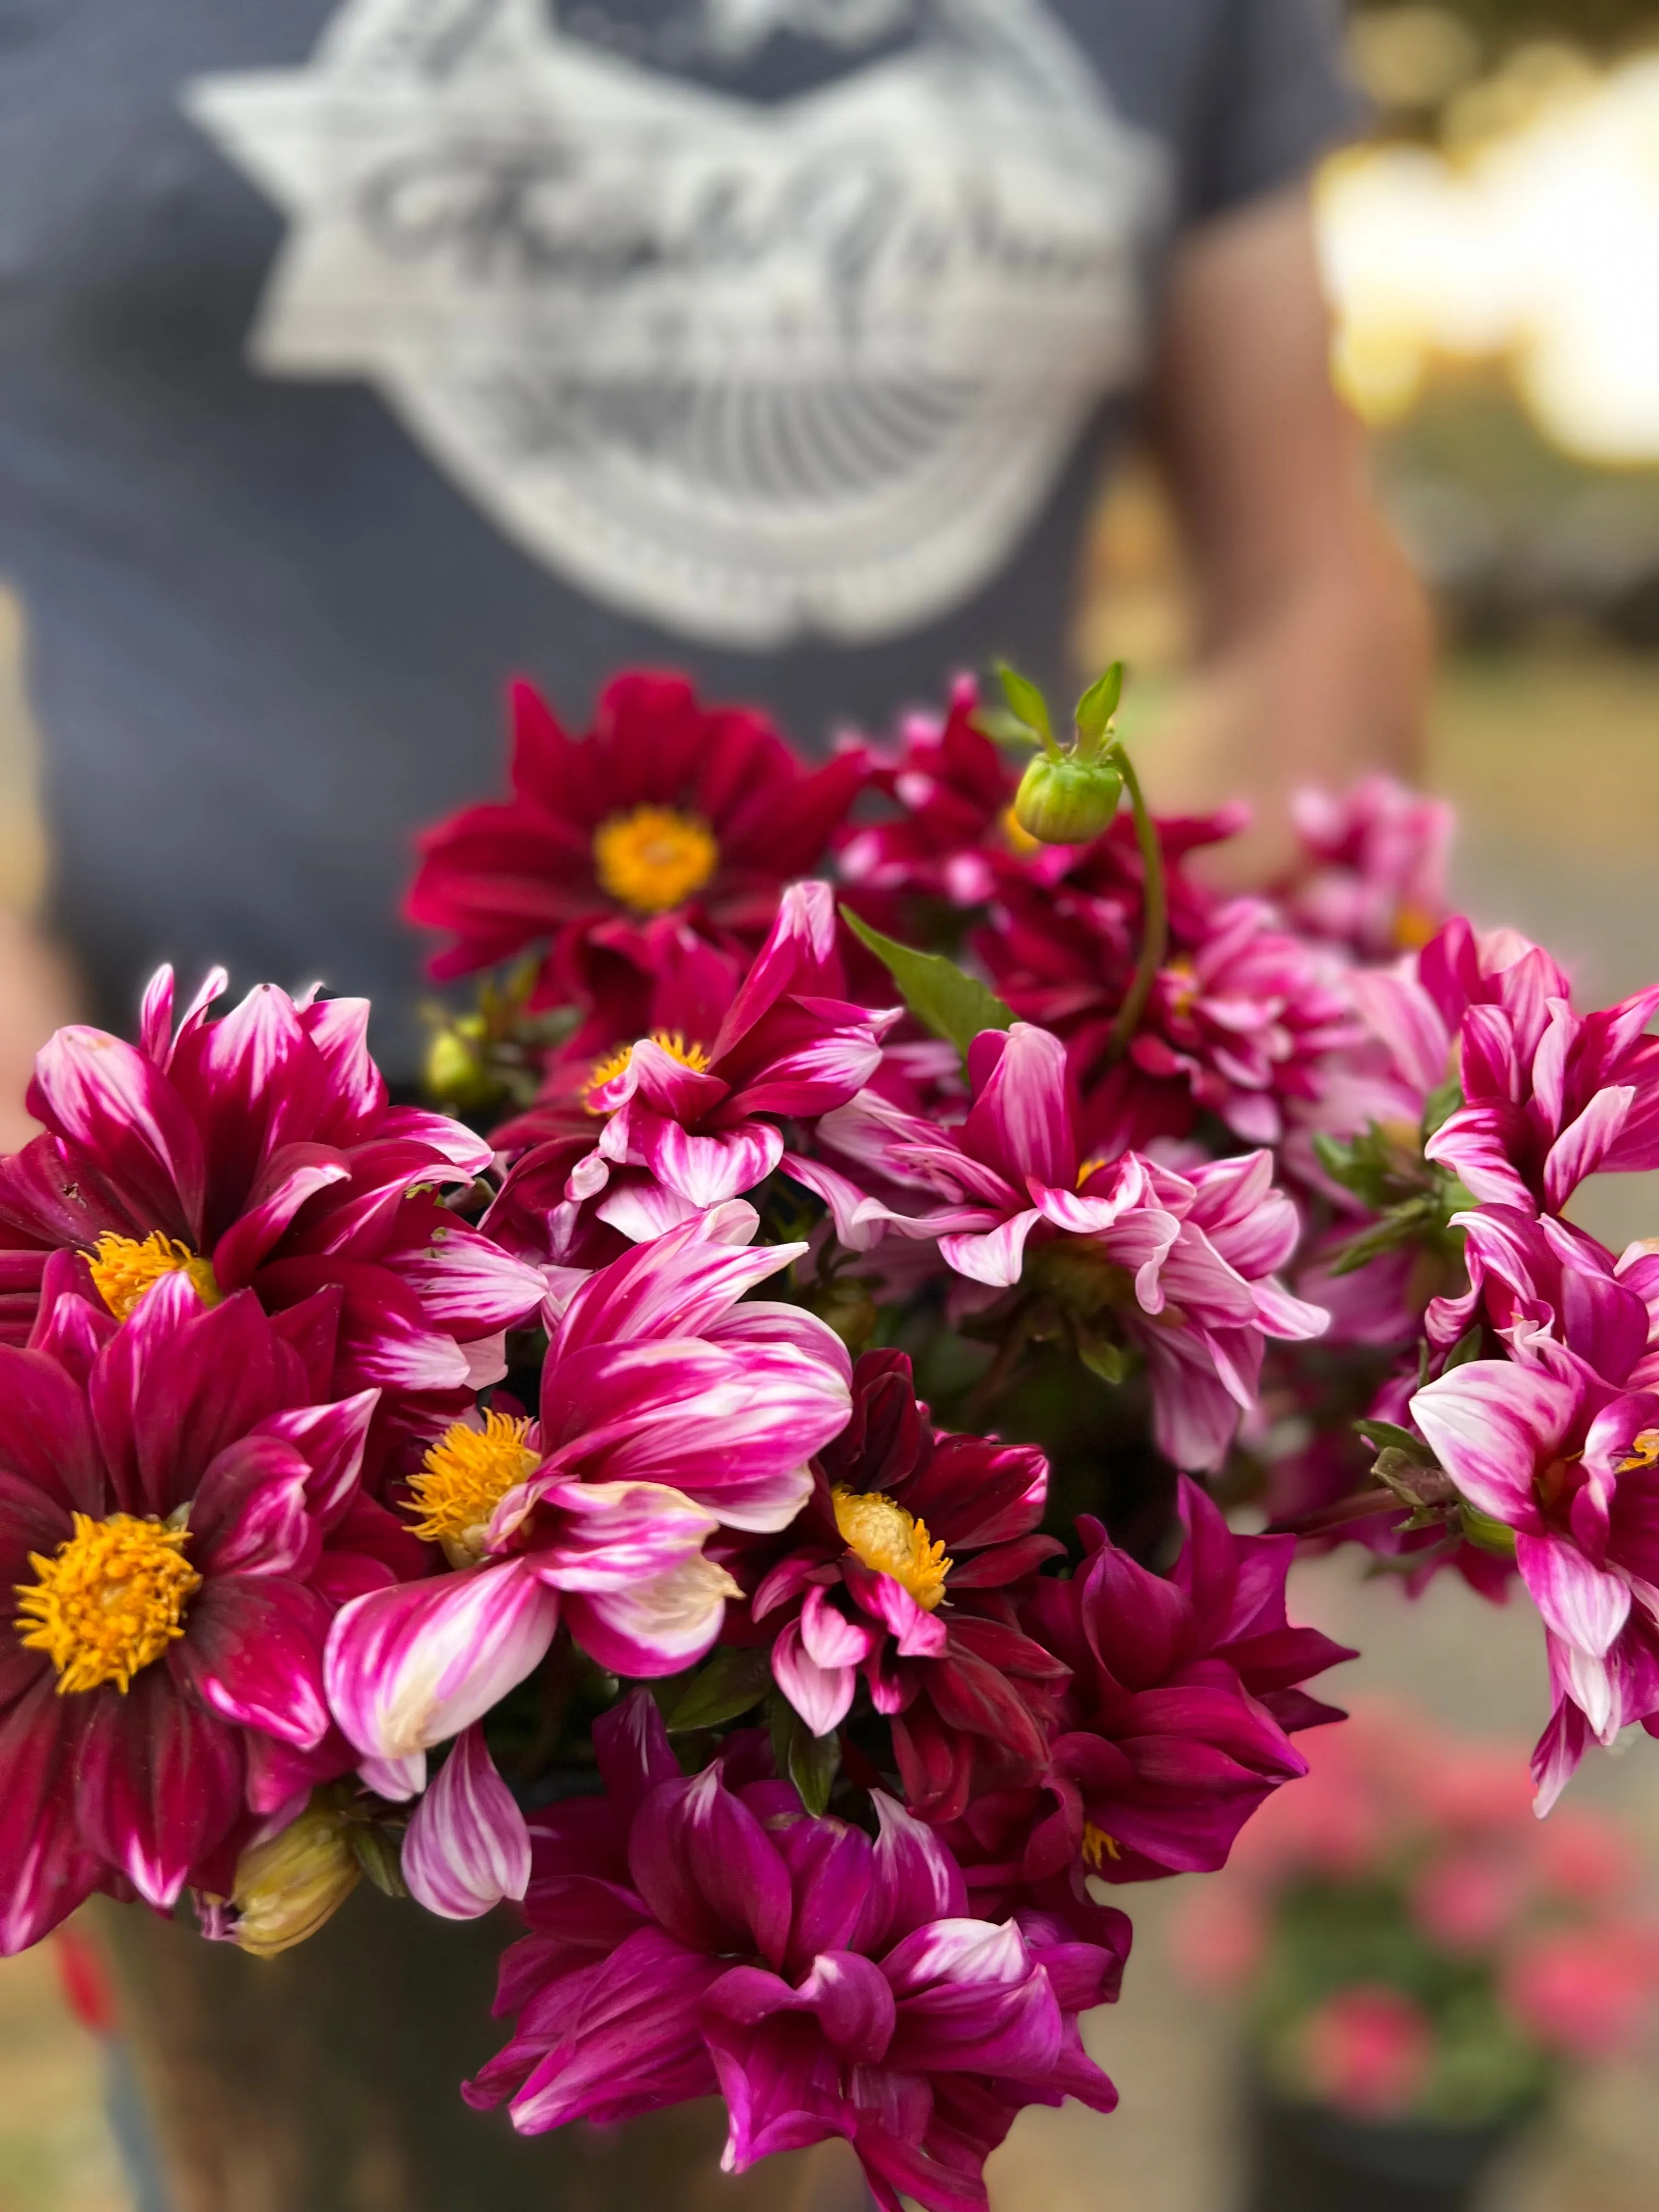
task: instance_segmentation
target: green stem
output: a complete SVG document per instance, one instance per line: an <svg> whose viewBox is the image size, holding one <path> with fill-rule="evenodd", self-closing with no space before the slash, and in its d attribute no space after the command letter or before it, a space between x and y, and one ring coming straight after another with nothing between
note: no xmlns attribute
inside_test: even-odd
<svg viewBox="0 0 1659 2212"><path fill-rule="evenodd" d="M1168 933L1167 894L1164 860L1156 827L1129 757L1121 744L1114 744L1111 755L1122 775L1133 811L1136 838L1145 872L1141 948L1134 975L1114 1024L1108 1046L1111 1059L1121 1057L1134 1036L1158 972L1165 962Z"/></svg>

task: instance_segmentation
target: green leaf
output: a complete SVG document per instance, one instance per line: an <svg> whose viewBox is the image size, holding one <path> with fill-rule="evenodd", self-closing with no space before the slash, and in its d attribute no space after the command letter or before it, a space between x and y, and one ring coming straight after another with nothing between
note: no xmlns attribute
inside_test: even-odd
<svg viewBox="0 0 1659 2212"><path fill-rule="evenodd" d="M1077 1336L1077 1347L1079 1358L1086 1369L1109 1384L1115 1386L1122 1382L1129 1369L1129 1358L1125 1348L1109 1337L1089 1331L1079 1330Z"/></svg>
<svg viewBox="0 0 1659 2212"><path fill-rule="evenodd" d="M717 1651L708 1663L690 1677L664 1716L670 1734L717 1727L750 1711L771 1688L771 1675L766 1647L747 1650L727 1647Z"/></svg>
<svg viewBox="0 0 1659 2212"><path fill-rule="evenodd" d="M1029 724L1009 710L994 706L981 706L970 717L971 726L999 745L1029 749L1038 735Z"/></svg>
<svg viewBox="0 0 1659 2212"><path fill-rule="evenodd" d="M1405 1453L1424 1466L1434 1466L1433 1455L1424 1441L1402 1426L1381 1419L1364 1419L1356 1421L1353 1425L1361 1437L1378 1451L1391 1449Z"/></svg>
<svg viewBox="0 0 1659 2212"><path fill-rule="evenodd" d="M1040 688L1006 663L1000 660L994 665L1008 704L1015 716L1030 728L1050 750L1054 743L1047 702Z"/></svg>
<svg viewBox="0 0 1659 2212"><path fill-rule="evenodd" d="M911 1012L933 1032L954 1043L964 1060L974 1037L985 1030L1009 1030L1016 1018L1013 1012L983 984L943 956L923 953L897 943L869 927L844 906L841 915L853 933L890 970Z"/></svg>
<svg viewBox="0 0 1659 2212"><path fill-rule="evenodd" d="M822 1815L827 1808L841 1758L838 1730L817 1739L781 1692L775 1692L769 1706L769 1722L774 1759L780 1776L788 1776L805 1810L815 1816Z"/></svg>
<svg viewBox="0 0 1659 2212"><path fill-rule="evenodd" d="M1461 1080L1453 1076L1432 1091L1425 1102L1422 1123L1422 1134L1425 1141L1434 1135L1464 1103Z"/></svg>
<svg viewBox="0 0 1659 2212"><path fill-rule="evenodd" d="M401 1873L399 1844L386 1829L366 1823L352 1822L347 1829L347 1841L364 1875L383 1893L393 1899L408 1897L409 1893Z"/></svg>
<svg viewBox="0 0 1659 2212"><path fill-rule="evenodd" d="M1479 1358L1483 1345L1483 1331L1481 1324L1477 1322L1458 1340L1446 1357L1442 1372L1447 1372Z"/></svg>
<svg viewBox="0 0 1659 2212"><path fill-rule="evenodd" d="M1075 711L1076 726L1080 738L1091 748L1103 738L1121 699L1125 671L1122 660L1115 661L1099 678L1081 696Z"/></svg>

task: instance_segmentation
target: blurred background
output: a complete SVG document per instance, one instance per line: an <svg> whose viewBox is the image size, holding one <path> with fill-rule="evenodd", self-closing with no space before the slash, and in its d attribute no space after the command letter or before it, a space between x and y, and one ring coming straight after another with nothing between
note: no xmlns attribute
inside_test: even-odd
<svg viewBox="0 0 1659 2212"><path fill-rule="evenodd" d="M1462 811L1456 890L1476 917L1516 922L1573 963L1590 1004L1630 991L1659 970L1659 11L1637 0L1463 0L1354 9L1350 52L1377 117L1369 141L1328 163L1318 187L1324 257L1337 322L1333 373L1370 429L1381 495L1438 608L1443 647L1431 728L1429 781ZM1240 2189L1239 2064L1230 2013L1176 1972L1170 1940L1188 1886L1176 1881L1129 1893L1138 1934L1124 2006L1093 2023L1091 2045L1121 2086L1122 2109L1106 2124L1079 2111L1027 2114L991 2170L998 2212L1224 2212ZM1355 1559L1298 1567L1291 1611L1365 1651L1340 1684L1406 1693L1445 1721L1505 1735L1519 1763L1547 1706L1540 1635L1530 1611L1494 1609L1443 1581L1414 1607L1391 1580L1362 1582ZM0 2212L131 2212L100 2104L106 2041L65 1997L59 1959L50 1948L0 1966ZM1486 2212L1648 2212L1659 2199L1659 2047L1650 2039L1579 2078L1555 2118L1518 2143L1487 2185ZM1179 695L1192 624L1174 528L1152 471L1131 459L1103 501L1078 635L1079 659L1091 669L1121 653L1137 673L1133 717L1152 726ZM0 899L31 908L48 866L35 816L24 613L0 590ZM1659 1869L1659 1756L1588 1760L1570 1796L1619 1808ZM1659 1232L1659 1193L1604 1178L1586 1222L1613 1245Z"/></svg>

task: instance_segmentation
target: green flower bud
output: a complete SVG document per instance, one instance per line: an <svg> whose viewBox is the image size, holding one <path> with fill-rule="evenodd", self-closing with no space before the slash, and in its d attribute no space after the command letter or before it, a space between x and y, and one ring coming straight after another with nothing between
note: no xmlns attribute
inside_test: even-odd
<svg viewBox="0 0 1659 2212"><path fill-rule="evenodd" d="M243 1852L237 1863L232 1901L237 1911L234 1937L242 1949L258 1957L270 1957L307 1939L325 1923L357 1885L361 1869L349 1839L349 1824L320 1792L305 1811L276 1836Z"/></svg>
<svg viewBox="0 0 1659 2212"><path fill-rule="evenodd" d="M1054 757L1045 752L1036 755L1025 769L1013 804L1014 819L1027 834L1044 843L1070 845L1091 842L1106 829L1117 810L1122 787L1121 774L1109 761L1073 755Z"/></svg>

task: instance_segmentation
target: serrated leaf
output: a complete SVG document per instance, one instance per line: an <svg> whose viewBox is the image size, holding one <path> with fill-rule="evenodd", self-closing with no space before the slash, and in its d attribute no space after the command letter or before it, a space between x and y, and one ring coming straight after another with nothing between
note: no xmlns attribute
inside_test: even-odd
<svg viewBox="0 0 1659 2212"><path fill-rule="evenodd" d="M386 1829L365 1822L352 1822L347 1828L347 1840L361 1870L374 1887L390 1898L399 1899L410 1895L401 1873L399 1844Z"/></svg>
<svg viewBox="0 0 1659 2212"><path fill-rule="evenodd" d="M1354 1427L1358 1433L1378 1452L1390 1449L1412 1455L1422 1465L1431 1467L1436 1464L1432 1453L1425 1443L1404 1427L1385 1420L1367 1418L1355 1421Z"/></svg>
<svg viewBox="0 0 1659 2212"><path fill-rule="evenodd" d="M708 1663L690 1677L664 1717L670 1734L717 1727L750 1711L773 1686L766 1647L750 1650L727 1648L717 1651Z"/></svg>
<svg viewBox="0 0 1659 2212"><path fill-rule="evenodd" d="M1103 737L1121 700L1125 672L1123 661L1117 660L1081 696L1075 711L1075 721L1079 736L1092 744Z"/></svg>
<svg viewBox="0 0 1659 2212"><path fill-rule="evenodd" d="M884 936L843 906L841 915L856 937L888 968L911 1012L930 1030L954 1044L965 1060L973 1038L985 1030L1007 1030L1016 1019L1015 1013L983 984L943 956L921 952Z"/></svg>
<svg viewBox="0 0 1659 2212"><path fill-rule="evenodd" d="M1039 686L1004 661L996 662L996 672L1010 708L1015 716L1028 726L1047 744L1053 744L1052 727L1047 702Z"/></svg>

